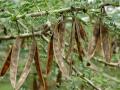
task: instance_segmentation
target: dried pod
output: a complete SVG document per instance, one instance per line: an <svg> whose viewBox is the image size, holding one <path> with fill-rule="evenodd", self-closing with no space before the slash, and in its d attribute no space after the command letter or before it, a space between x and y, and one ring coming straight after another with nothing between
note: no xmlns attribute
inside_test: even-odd
<svg viewBox="0 0 120 90"><path fill-rule="evenodd" d="M106 61L110 63L111 59L112 50L111 49L111 43L108 31L108 29L105 25L101 24L101 30L100 28L101 32L101 41L103 52L104 58L105 56Z"/></svg>
<svg viewBox="0 0 120 90"><path fill-rule="evenodd" d="M19 89L22 85L26 79L30 71L30 67L33 61L35 55L36 47L36 43L33 39L31 47L29 51L28 60L26 63L22 73L19 79L17 84L16 85L15 90L19 90Z"/></svg>
<svg viewBox="0 0 120 90"><path fill-rule="evenodd" d="M41 82L41 87L45 88L43 89L46 90L47 90L47 87L45 81L43 77L42 71L39 61L40 61L39 56L38 47L36 46L35 54L34 59L37 72L39 77L39 81Z"/></svg>
<svg viewBox="0 0 120 90"><path fill-rule="evenodd" d="M61 35L60 31L63 31L60 29L64 29L65 31L65 26L63 21L59 21L61 22L56 23L54 30L53 42L53 46L54 54L56 62L58 65L61 71L63 76L67 78L69 75L69 73L66 65L65 64L64 60L63 59L64 55L64 51L63 44L64 46L63 42L64 43L63 39L64 35L64 30Z"/></svg>
<svg viewBox="0 0 120 90"><path fill-rule="evenodd" d="M48 45L48 58L46 70L46 73L49 74L50 72L51 67L53 59L53 34Z"/></svg>
<svg viewBox="0 0 120 90"><path fill-rule="evenodd" d="M13 88L15 88L16 83L16 79L17 73L18 63L20 51L22 39L19 37L17 37L12 49L11 58L10 71L10 80Z"/></svg>
<svg viewBox="0 0 120 90"><path fill-rule="evenodd" d="M5 74L7 71L10 65L11 59L12 47L11 47L9 51L8 55L5 60L5 62L0 72L0 76L6 75Z"/></svg>
<svg viewBox="0 0 120 90"><path fill-rule="evenodd" d="M100 37L100 22L96 22L98 23L95 23L94 27L93 34L92 38L88 45L88 54L89 60L93 57L95 53L97 48L101 48L96 46L99 46L100 42L101 44Z"/></svg>
<svg viewBox="0 0 120 90"><path fill-rule="evenodd" d="M79 56L80 60L83 61L84 51L81 44L80 37L81 36L79 32L79 26L78 28L79 22L78 23L76 18L74 19L73 20L73 29L75 32L75 38L77 45Z"/></svg>

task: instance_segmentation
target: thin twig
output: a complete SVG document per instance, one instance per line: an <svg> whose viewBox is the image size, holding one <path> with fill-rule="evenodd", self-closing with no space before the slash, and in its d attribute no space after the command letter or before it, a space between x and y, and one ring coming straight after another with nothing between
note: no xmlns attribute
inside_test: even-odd
<svg viewBox="0 0 120 90"><path fill-rule="evenodd" d="M99 88L95 85L94 84L92 81L85 77L82 73L77 70L76 69L73 65L72 68L74 71L75 72L80 76L80 78L84 80L91 86L96 90L103 90Z"/></svg>
<svg viewBox="0 0 120 90"><path fill-rule="evenodd" d="M24 23L19 20L16 21L27 31L28 34L29 29L28 31L28 27L24 24L22 24Z"/></svg>
<svg viewBox="0 0 120 90"><path fill-rule="evenodd" d="M109 75L105 73L101 74L106 78L108 78L110 80L114 81L118 83L120 83L120 80L119 79Z"/></svg>

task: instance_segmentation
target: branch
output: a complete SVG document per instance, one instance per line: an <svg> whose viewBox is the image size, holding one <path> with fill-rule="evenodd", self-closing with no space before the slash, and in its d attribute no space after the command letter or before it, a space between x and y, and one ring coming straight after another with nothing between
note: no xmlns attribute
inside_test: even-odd
<svg viewBox="0 0 120 90"><path fill-rule="evenodd" d="M107 65L111 67L115 67L120 68L120 63L119 62L115 63L111 63L113 62L109 63L107 62L102 60L95 57L94 58L94 59L103 64Z"/></svg>
<svg viewBox="0 0 120 90"><path fill-rule="evenodd" d="M17 39L15 38L19 36L21 38L25 38L32 37L33 34L31 33L27 33L27 34L16 35L12 36L11 35L7 36L0 36L0 40L4 40ZM42 32L38 32L34 33L35 36L40 36L44 33Z"/></svg>
<svg viewBox="0 0 120 90"><path fill-rule="evenodd" d="M105 3L103 4L102 4L98 7L101 8L102 8L106 6L110 6L119 7L119 5L117 5L110 3Z"/></svg>
<svg viewBox="0 0 120 90"><path fill-rule="evenodd" d="M81 72L77 71L75 67L73 65L72 68L74 71L75 72L80 76L80 78L84 80L91 86L96 90L100 90L102 89L98 88L96 85L95 86L93 82L84 76Z"/></svg>
<svg viewBox="0 0 120 90"><path fill-rule="evenodd" d="M84 74L77 70L76 67L72 65L73 66L71 66L73 71L85 82L87 82L87 84L88 84L94 88L96 90L102 90L102 89L97 87L93 82L84 76ZM66 62L69 66L70 65L69 60L66 60ZM63 56L63 58L64 58L64 57Z"/></svg>
<svg viewBox="0 0 120 90"><path fill-rule="evenodd" d="M83 7L67 7L69 8L56 9L57 10L45 11L35 12L24 15L21 15L17 16L17 19L24 17L30 17L28 16L33 17L37 17L46 15L56 13L66 13L74 11L83 11L84 13L85 8ZM119 6L117 5L112 4L108 3L104 3L106 4L102 4L98 7L100 8L106 6Z"/></svg>
<svg viewBox="0 0 120 90"><path fill-rule="evenodd" d="M72 7L74 8L69 7L67 8L60 9L48 11L43 11L31 13L24 15L17 16L17 19L27 16L26 17L32 16L30 17L35 17L42 16L55 13L62 13L74 11L79 11L84 10L84 8L78 7Z"/></svg>
<svg viewBox="0 0 120 90"><path fill-rule="evenodd" d="M40 36L47 33L49 30L50 32L50 29L51 25L45 24L44 24L40 26L33 30L37 31L38 32L34 32L35 36L39 37ZM19 36L21 38L28 38L33 36L32 33L24 33L26 34L15 35L1 36L0 35L0 40L4 40L17 39L15 38ZM28 32L28 29L23 23L19 21L20 25L22 25L22 27L24 27ZM43 30L40 32L40 31L42 28Z"/></svg>

